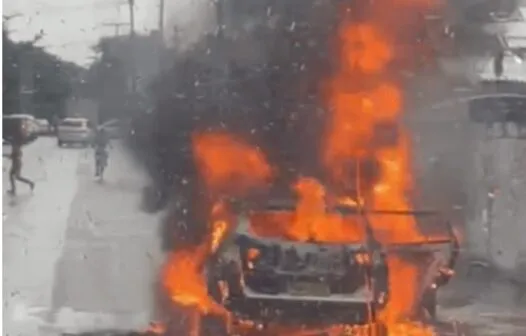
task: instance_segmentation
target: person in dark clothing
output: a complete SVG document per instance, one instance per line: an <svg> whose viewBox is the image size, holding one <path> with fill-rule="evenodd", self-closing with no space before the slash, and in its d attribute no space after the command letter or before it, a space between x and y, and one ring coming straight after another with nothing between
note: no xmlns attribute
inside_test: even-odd
<svg viewBox="0 0 526 336"><path fill-rule="evenodd" d="M110 145L110 140L108 134L104 128L100 128L97 132L94 139L93 146L95 150L95 177L102 177L103 172L107 164L108 158L108 151L107 149Z"/></svg>
<svg viewBox="0 0 526 336"><path fill-rule="evenodd" d="M35 186L34 182L26 178L21 176L22 162L22 145L18 142L12 142L12 149L11 153L8 157L11 159L12 163L11 168L9 173L10 179L11 188L8 192L14 195L16 194L16 181L19 181L28 185L33 192Z"/></svg>

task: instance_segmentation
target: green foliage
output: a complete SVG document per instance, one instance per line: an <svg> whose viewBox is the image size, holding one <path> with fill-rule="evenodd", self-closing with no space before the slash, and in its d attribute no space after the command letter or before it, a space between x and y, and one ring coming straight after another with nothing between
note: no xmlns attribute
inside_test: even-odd
<svg viewBox="0 0 526 336"><path fill-rule="evenodd" d="M20 95L21 89L21 74L27 64L33 64L32 73L33 77L32 112L36 117L51 120L55 116L60 116L64 114L65 102L79 85L84 69L73 63L66 62L38 47L32 42L15 42L11 40L4 26L3 33L3 70L4 74L3 81L3 104L4 114L21 113ZM31 61L26 63L23 59Z"/></svg>

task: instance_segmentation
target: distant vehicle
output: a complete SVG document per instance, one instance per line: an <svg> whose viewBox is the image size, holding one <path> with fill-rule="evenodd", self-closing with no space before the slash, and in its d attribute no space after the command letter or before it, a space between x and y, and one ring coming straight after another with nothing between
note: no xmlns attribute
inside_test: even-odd
<svg viewBox="0 0 526 336"><path fill-rule="evenodd" d="M57 142L60 147L66 144L81 144L87 146L91 143L93 135L93 131L90 123L88 119L84 118L64 118L59 124L57 128Z"/></svg>
<svg viewBox="0 0 526 336"><path fill-rule="evenodd" d="M363 238L352 238L344 242L319 242L314 240L300 241L289 239L276 229L282 220L289 221L294 215L294 208L281 205L270 205L262 209L243 214L239 218L235 231L218 248L216 257L210 259L205 269L207 275L208 291L216 301L233 314L233 319L253 321L260 330L275 323L311 326L315 327L341 325L373 325L373 330L369 329L368 335L387 335L387 327L377 320L377 313L389 302L390 292L388 255L397 254L414 259L422 273L416 288L417 300L414 314L432 316L436 313L436 293L438 288L448 282L458 254L458 242L453 236L451 227L442 235L416 242L396 243L382 246L369 223L370 219L396 222L397 218L401 216L416 218L418 222L435 226L437 217L435 212L421 212L371 211L362 214L352 207L335 208L331 213L358 224L364 232ZM214 330L216 335L226 335L224 321L210 317L202 322L203 335L207 335L207 331Z"/></svg>
<svg viewBox="0 0 526 336"><path fill-rule="evenodd" d="M36 119L36 121L38 125L38 133L41 135L48 135L52 133L52 128L48 120L46 119Z"/></svg>
<svg viewBox="0 0 526 336"><path fill-rule="evenodd" d="M116 119L112 119L98 126L99 129L104 128L111 139L117 139L125 137L127 128L125 122Z"/></svg>
<svg viewBox="0 0 526 336"><path fill-rule="evenodd" d="M27 144L37 139L39 132L39 128L36 119L32 115L24 114L13 114L3 116L3 140L10 143L14 141L20 141L24 144Z"/></svg>

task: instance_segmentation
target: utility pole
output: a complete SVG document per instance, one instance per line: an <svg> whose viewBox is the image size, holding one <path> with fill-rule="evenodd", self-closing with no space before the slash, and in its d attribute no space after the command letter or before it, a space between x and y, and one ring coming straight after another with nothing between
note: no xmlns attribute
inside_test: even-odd
<svg viewBox="0 0 526 336"><path fill-rule="evenodd" d="M223 27L224 29L224 15L223 11L224 11L223 1L221 0L216 0L215 2L216 16L218 31L217 30L218 35L218 39L220 43L221 43L224 36Z"/></svg>
<svg viewBox="0 0 526 336"><path fill-rule="evenodd" d="M128 2L130 13L130 38L133 38L135 34L135 25L134 8L135 0L128 0Z"/></svg>
<svg viewBox="0 0 526 336"><path fill-rule="evenodd" d="M165 1L163 0L159 0L159 31L161 40L164 44L164 17Z"/></svg>
<svg viewBox="0 0 526 336"><path fill-rule="evenodd" d="M128 0L128 2L130 13L130 56L131 60L130 62L132 79L131 80L131 88L132 94L135 94L137 90L136 79L137 73L136 75L135 52L135 25L134 8L135 0Z"/></svg>
<svg viewBox="0 0 526 336"><path fill-rule="evenodd" d="M159 0L159 23L158 21L159 27L158 26L159 32L158 51L158 63L157 72L160 72L162 68L163 69L164 69L165 59L164 52L165 54L165 41L164 26L165 0Z"/></svg>

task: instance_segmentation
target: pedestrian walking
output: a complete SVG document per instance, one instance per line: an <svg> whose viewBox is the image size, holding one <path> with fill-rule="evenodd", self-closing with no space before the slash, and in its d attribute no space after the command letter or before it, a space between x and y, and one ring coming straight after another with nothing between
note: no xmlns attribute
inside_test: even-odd
<svg viewBox="0 0 526 336"><path fill-rule="evenodd" d="M9 191L12 195L16 195L16 180L26 184L30 187L31 191L34 191L35 183L29 179L21 176L22 162L22 145L19 141L12 142L12 147L11 154L7 156L12 160L11 167L10 172L9 172L11 188Z"/></svg>

